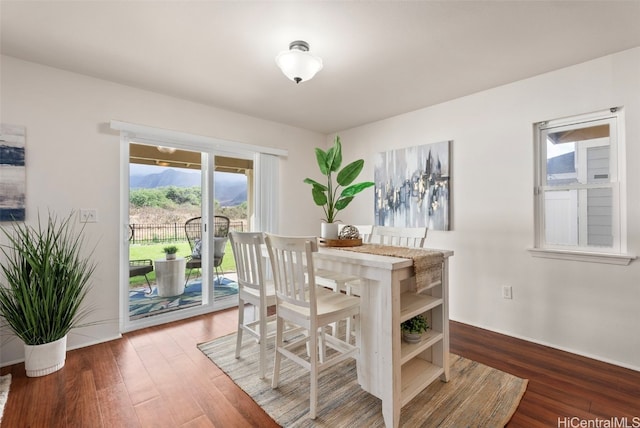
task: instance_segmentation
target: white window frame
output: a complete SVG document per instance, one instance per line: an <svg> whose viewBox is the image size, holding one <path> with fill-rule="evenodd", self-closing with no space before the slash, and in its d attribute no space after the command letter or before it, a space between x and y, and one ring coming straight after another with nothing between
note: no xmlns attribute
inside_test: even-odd
<svg viewBox="0 0 640 428"><path fill-rule="evenodd" d="M532 256L561 259L627 265L635 256L627 254L626 221L626 209L625 162L624 113L622 108L612 108L607 110L534 124L534 133L535 185L534 189L535 225L534 248L530 249ZM545 229L545 190L575 190L603 187L612 189L612 223L613 245L609 247L589 246L579 243L575 245L554 245L546 242ZM552 132L557 132L565 129L597 122L610 124L610 149L609 182L605 184L579 184L575 183L564 186L547 186L547 135Z"/></svg>

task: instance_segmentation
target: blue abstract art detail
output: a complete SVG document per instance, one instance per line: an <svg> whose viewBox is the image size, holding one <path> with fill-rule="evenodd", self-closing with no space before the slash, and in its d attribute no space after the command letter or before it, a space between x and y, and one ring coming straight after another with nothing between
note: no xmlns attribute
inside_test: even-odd
<svg viewBox="0 0 640 428"><path fill-rule="evenodd" d="M450 200L450 154L451 140L438 143L430 144L378 153L375 158L375 220L377 225L401 227L427 227L432 230L449 230Z"/></svg>
<svg viewBox="0 0 640 428"><path fill-rule="evenodd" d="M25 157L25 127L15 126L2 124L0 127L0 221L24 221L25 217L25 202L26 180Z"/></svg>

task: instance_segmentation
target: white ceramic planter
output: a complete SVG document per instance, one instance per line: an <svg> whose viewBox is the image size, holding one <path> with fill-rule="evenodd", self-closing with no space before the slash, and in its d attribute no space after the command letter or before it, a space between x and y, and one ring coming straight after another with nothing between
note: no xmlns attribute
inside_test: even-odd
<svg viewBox="0 0 640 428"><path fill-rule="evenodd" d="M338 239L338 223L330 223L322 222L321 225L321 233L320 237L322 238L329 239Z"/></svg>
<svg viewBox="0 0 640 428"><path fill-rule="evenodd" d="M54 372L64 367L66 358L66 351L67 335L56 341L40 345L24 345L25 355L25 363L26 375L29 377L37 377L46 375Z"/></svg>
<svg viewBox="0 0 640 428"><path fill-rule="evenodd" d="M167 253L166 256L166 260L175 260L176 258L176 253Z"/></svg>

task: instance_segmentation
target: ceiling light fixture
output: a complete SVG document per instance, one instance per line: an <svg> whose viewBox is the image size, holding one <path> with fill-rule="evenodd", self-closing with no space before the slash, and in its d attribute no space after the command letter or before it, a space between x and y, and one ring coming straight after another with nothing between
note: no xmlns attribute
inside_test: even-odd
<svg viewBox="0 0 640 428"><path fill-rule="evenodd" d="M290 79L298 83L309 80L323 67L322 59L313 55L309 51L309 43L299 40L290 43L288 51L284 51L278 54L275 60L277 64L285 75Z"/></svg>
<svg viewBox="0 0 640 428"><path fill-rule="evenodd" d="M161 152L162 153L171 154L175 152L176 150L175 148L162 146L157 146L157 150Z"/></svg>

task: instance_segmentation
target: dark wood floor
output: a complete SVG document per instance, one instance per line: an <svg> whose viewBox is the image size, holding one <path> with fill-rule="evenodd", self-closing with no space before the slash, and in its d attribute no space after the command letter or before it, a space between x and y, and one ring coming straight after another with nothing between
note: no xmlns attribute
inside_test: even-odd
<svg viewBox="0 0 640 428"><path fill-rule="evenodd" d="M11 390L2 421L2 428L23 427L271 427L277 426L258 406L196 348L197 344L235 331L236 309L129 333L119 340L68 352L66 366L59 372L40 378L25 378L23 363L2 368L0 374L12 373ZM451 322L451 348L453 352L530 380L527 392L508 427L558 426L558 417L576 417L587 419L619 417L640 418L640 373L595 361L457 323Z"/></svg>
<svg viewBox="0 0 640 428"><path fill-rule="evenodd" d="M529 380L527 390L508 427L551 427L594 426L598 425L571 425L582 420L589 421L627 417L628 426L640 427L640 372L634 371L521 340L451 321L451 351L465 357ZM573 422L565 422L575 417L580 419Z"/></svg>

